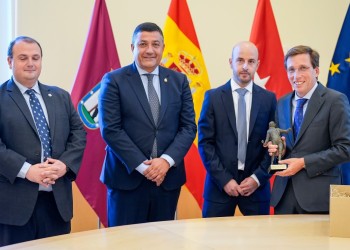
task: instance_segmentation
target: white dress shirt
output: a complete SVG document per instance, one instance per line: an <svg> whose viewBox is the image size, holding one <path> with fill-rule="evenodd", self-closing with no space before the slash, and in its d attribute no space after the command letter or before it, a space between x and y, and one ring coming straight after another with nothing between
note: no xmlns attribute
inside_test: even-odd
<svg viewBox="0 0 350 250"><path fill-rule="evenodd" d="M161 93L160 89L159 72L159 68L157 67L154 71L150 73L142 69L136 64L135 64L140 75L142 82L144 88L148 99L148 79L146 75L144 74L152 74L154 75L153 80L153 84L159 99L160 105L161 103ZM166 154L163 154L159 157L165 159L169 164L172 168L175 164L174 160L170 156ZM136 166L136 170L142 174L148 167L150 166L143 163L141 163L137 168Z"/></svg>
<svg viewBox="0 0 350 250"><path fill-rule="evenodd" d="M244 88L248 90L244 97L245 98L246 106L246 112L247 136L247 140L248 142L249 134L249 126L250 116L252 104L252 95L253 83L252 81ZM231 85L233 100L236 117L237 118L238 110L238 103L239 95L236 90L240 88L241 88L231 77ZM238 170L244 170L245 164L238 160ZM260 183L258 179L255 174L250 175L258 184L260 187ZM236 127L237 125L237 119L236 120Z"/></svg>
<svg viewBox="0 0 350 250"><path fill-rule="evenodd" d="M39 101L44 113L46 120L49 126L48 116L46 106L43 100L38 84L38 82L36 82L32 89L35 90L35 94ZM19 83L13 76L13 79L17 87L18 87L24 98L30 111L34 121L34 119L32 111L29 100L29 94L25 93L28 88ZM26 162L25 162L17 176L24 179L31 165L30 163ZM52 191L52 188L50 184L48 187L39 184L39 190L42 191ZM43 147L40 148L42 148L41 153L41 161L42 163L44 158L43 155Z"/></svg>

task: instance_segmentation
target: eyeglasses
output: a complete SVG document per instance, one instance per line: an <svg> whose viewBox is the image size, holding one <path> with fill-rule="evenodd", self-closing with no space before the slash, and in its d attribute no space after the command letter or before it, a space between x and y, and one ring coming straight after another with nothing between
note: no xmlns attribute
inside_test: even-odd
<svg viewBox="0 0 350 250"><path fill-rule="evenodd" d="M310 67L304 66L300 66L300 67L296 69L295 68L291 68L293 67L287 69L288 74L294 74L297 70L299 73L303 73L307 71Z"/></svg>

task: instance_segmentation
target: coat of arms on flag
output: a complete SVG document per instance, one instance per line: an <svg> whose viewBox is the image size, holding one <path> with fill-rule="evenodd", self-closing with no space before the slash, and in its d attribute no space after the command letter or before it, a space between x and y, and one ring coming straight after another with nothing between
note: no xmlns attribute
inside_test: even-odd
<svg viewBox="0 0 350 250"><path fill-rule="evenodd" d="M96 129L99 127L98 122L98 97L100 89L100 83L98 83L95 87L88 92L79 102L77 106L77 109L78 113L82 120L85 126L90 129Z"/></svg>

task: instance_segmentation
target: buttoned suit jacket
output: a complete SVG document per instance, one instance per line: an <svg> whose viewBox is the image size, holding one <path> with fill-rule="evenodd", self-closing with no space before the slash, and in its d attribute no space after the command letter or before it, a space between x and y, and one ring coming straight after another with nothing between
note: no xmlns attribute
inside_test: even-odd
<svg viewBox="0 0 350 250"><path fill-rule="evenodd" d="M291 179L295 196L301 208L309 212L325 212L329 211L329 196L331 184L341 184L341 168L337 165L350 159L350 114L349 103L347 97L339 92L326 88L319 82L318 86L308 102L307 107L298 136L295 140L292 132L286 135L286 153L284 158L297 158L304 157L306 167L290 178ZM276 112L276 120L278 127L285 129L292 127L292 101L296 92L292 92L279 100ZM289 178L277 176L274 183L271 200L271 205L276 206L280 201L284 192Z"/></svg>
<svg viewBox="0 0 350 250"><path fill-rule="evenodd" d="M40 139L37 133L34 121L29 108L22 94L12 79L0 85L0 204L0 223L4 224L20 226L25 224L32 215L38 194L39 184L30 181L17 176L24 163L36 164L41 162L41 146ZM52 158L62 161L71 170L66 174L57 180L52 186L53 192L59 213L64 221L69 221L72 217L73 213L72 198L72 187L71 183L75 178L79 170L85 144L85 132L79 117L76 112L71 101L69 93L59 88L46 85L39 83L40 91L46 106L48 117L51 137L52 149Z"/></svg>
<svg viewBox="0 0 350 250"><path fill-rule="evenodd" d="M105 159L100 179L109 188L123 190L133 190L139 187L145 177L135 169L144 161L150 158L154 138L157 138L158 155L167 154L175 161L175 166L171 167L167 173L161 187L167 190L173 190L182 186L186 180L184 164L184 158L196 135L196 127L192 96L186 76L181 73L159 66L159 75L161 98L161 104L158 124L154 123L147 96L135 64L129 65L106 74L101 81L101 90L99 98L99 121L102 137L107 143Z"/></svg>
<svg viewBox="0 0 350 250"><path fill-rule="evenodd" d="M214 202L227 202L230 198L223 189L226 184L232 179L238 181L238 139L236 123L236 118L232 94L232 90L230 80L224 85L206 92L198 125L198 146L201 157L207 172L204 190L204 198ZM244 178L248 177L255 174L260 183L260 187L249 197L254 201L269 201L270 197L270 190L268 169L271 159L263 146L261 141L265 140L270 121L274 120L274 116L276 105L276 98L274 94L253 83L252 96L252 101L249 125L247 150L246 151L246 159L244 171Z"/></svg>

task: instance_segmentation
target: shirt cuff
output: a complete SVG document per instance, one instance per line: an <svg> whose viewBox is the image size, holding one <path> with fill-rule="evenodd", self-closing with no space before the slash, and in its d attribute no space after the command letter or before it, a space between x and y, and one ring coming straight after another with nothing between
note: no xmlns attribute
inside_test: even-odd
<svg viewBox="0 0 350 250"><path fill-rule="evenodd" d="M161 158L165 159L169 164L171 168L172 167L175 165L175 161L168 155L166 154L162 154L160 158Z"/></svg>
<svg viewBox="0 0 350 250"><path fill-rule="evenodd" d="M259 188L260 184L260 183L258 179L255 174L253 174L249 177L252 177L257 183Z"/></svg>
<svg viewBox="0 0 350 250"><path fill-rule="evenodd" d="M136 170L142 174L143 175L144 175L143 172L150 166L143 163L141 163L137 168L136 166Z"/></svg>
<svg viewBox="0 0 350 250"><path fill-rule="evenodd" d="M25 179L26 175L28 171L31 166L31 164L27 162L24 162L24 163L17 176L17 177Z"/></svg>

